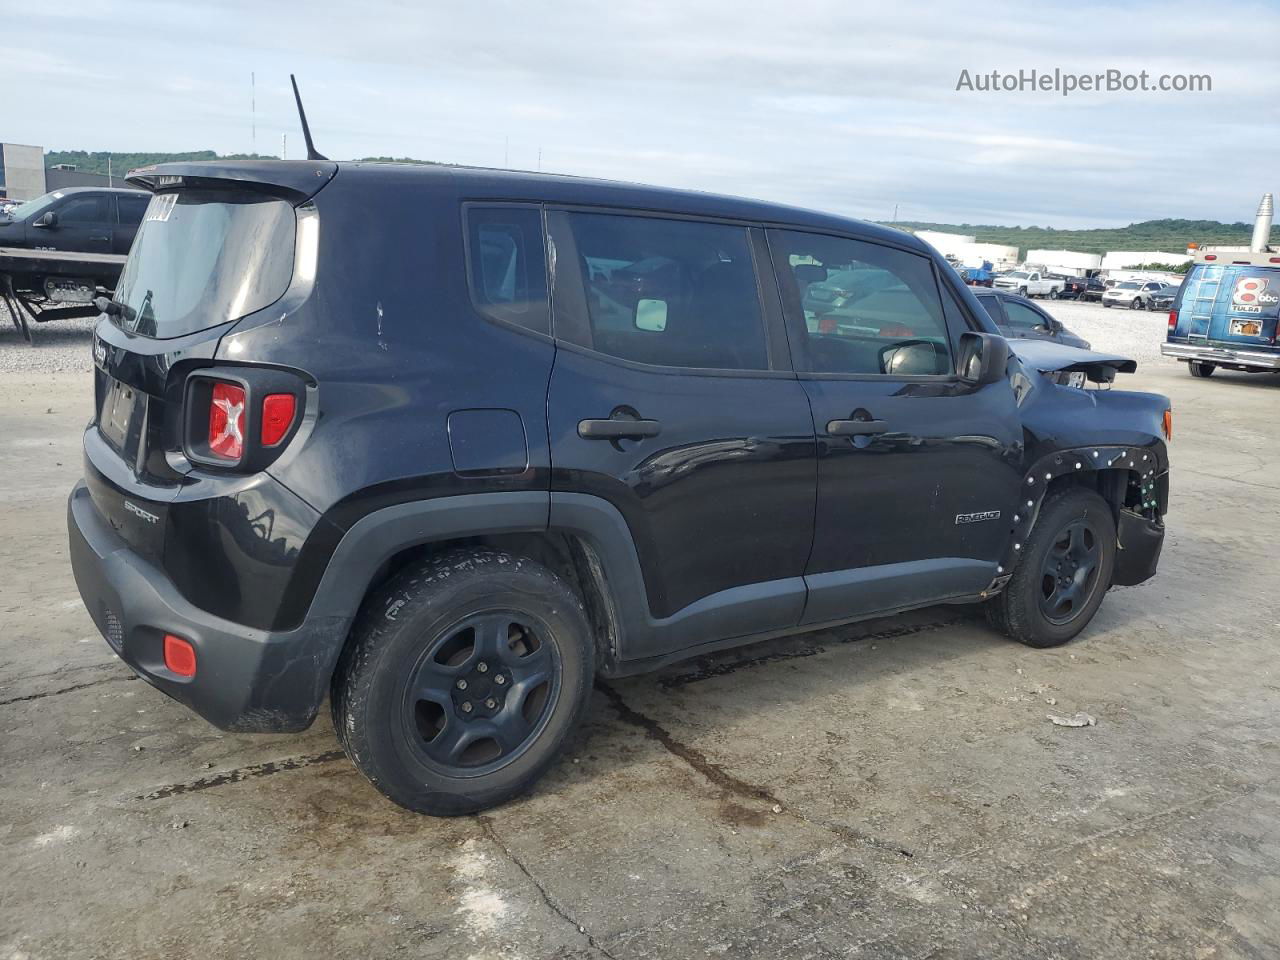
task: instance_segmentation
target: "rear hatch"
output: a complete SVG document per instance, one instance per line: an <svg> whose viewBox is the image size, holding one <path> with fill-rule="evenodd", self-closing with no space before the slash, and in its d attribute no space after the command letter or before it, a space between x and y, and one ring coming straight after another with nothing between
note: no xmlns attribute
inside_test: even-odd
<svg viewBox="0 0 1280 960"><path fill-rule="evenodd" d="M170 166L148 171L142 182L157 190L149 204L107 314L101 317L94 333L95 416L85 436L86 481L98 510L132 546L156 558L162 550L169 505L190 483L192 464L184 455L186 377L195 368L211 366L220 338L240 319L272 305L287 293L295 271L296 207L307 195L278 184L214 177L197 165L183 165L178 171L196 170L203 175L168 173ZM327 176L306 184L318 188Z"/></svg>
<svg viewBox="0 0 1280 960"><path fill-rule="evenodd" d="M1276 345L1278 319L1280 315L1280 268L1246 264L1219 264L1201 263L1194 266L1182 286L1170 317L1168 339L1192 342L1208 342L1231 346L1272 347Z"/></svg>

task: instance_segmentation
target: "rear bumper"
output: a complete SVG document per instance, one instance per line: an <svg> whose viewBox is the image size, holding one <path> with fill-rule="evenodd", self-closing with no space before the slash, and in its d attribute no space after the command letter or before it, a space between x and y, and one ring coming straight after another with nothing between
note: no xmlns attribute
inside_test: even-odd
<svg viewBox="0 0 1280 960"><path fill-rule="evenodd" d="M1161 351L1163 355L1182 360L1194 360L1246 369L1280 371L1280 351L1270 352L1197 344L1167 342L1161 345Z"/></svg>
<svg viewBox="0 0 1280 960"><path fill-rule="evenodd" d="M310 617L294 630L275 632L251 628L214 616L185 600L168 577L120 538L96 508L84 483L73 489L68 502L68 525L71 562L77 586L91 617L114 651L143 679L221 729L250 732L294 732L310 726L327 691L334 658L350 627L350 617ZM189 640L197 651L196 676L184 678L166 669L163 658L163 634L172 632Z"/></svg>

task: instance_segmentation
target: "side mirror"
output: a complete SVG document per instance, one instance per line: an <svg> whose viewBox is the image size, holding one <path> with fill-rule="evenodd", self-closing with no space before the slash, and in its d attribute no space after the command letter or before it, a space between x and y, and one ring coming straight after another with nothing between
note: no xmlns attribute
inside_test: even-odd
<svg viewBox="0 0 1280 960"><path fill-rule="evenodd" d="M966 332L960 337L959 375L962 380L973 385L982 386L1000 382L1005 379L1010 347L1004 338L993 334L973 332Z"/></svg>
<svg viewBox="0 0 1280 960"><path fill-rule="evenodd" d="M48 211L35 220L32 224L33 227L44 228L53 228L57 226L57 214L53 211Z"/></svg>

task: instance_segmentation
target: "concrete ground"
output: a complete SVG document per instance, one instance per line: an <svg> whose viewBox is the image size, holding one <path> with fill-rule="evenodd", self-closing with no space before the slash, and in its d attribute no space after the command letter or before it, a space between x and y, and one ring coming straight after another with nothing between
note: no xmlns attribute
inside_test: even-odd
<svg viewBox="0 0 1280 960"><path fill-rule="evenodd" d="M586 727L533 796L481 816L442 820L410 815L382 799L338 752L327 717L302 736L223 735L137 679L110 652L79 603L65 551L64 496L80 473L79 433L91 406L85 373L9 373L0 384L0 946L0 959L317 957L650 958L1272 958L1280 955L1280 685L1275 662L1280 626L1280 378L1225 374L1193 381L1180 366L1156 361L1125 384L1164 392L1175 400L1173 499L1164 559L1155 581L1113 592L1084 636L1060 650L1033 651L996 636L964 608L948 607L739 650L598 688ZM1098 718L1094 727L1062 728L1045 718L1083 710Z"/></svg>

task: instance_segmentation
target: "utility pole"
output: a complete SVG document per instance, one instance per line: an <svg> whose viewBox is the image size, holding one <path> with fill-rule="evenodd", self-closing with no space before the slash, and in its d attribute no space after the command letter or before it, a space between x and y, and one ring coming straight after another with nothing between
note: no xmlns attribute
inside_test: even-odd
<svg viewBox="0 0 1280 960"><path fill-rule="evenodd" d="M108 179L109 181L108 186L111 187L113 186L113 178L112 157L108 154Z"/></svg>
<svg viewBox="0 0 1280 960"><path fill-rule="evenodd" d="M542 149L540 145L538 149L537 160L537 169L540 173L541 168L542 156Z"/></svg>
<svg viewBox="0 0 1280 960"><path fill-rule="evenodd" d="M892 220L892 222L896 223L898 214L898 204L895 203Z"/></svg>
<svg viewBox="0 0 1280 960"><path fill-rule="evenodd" d="M283 160L287 159L287 134L282 134L281 159Z"/></svg>

